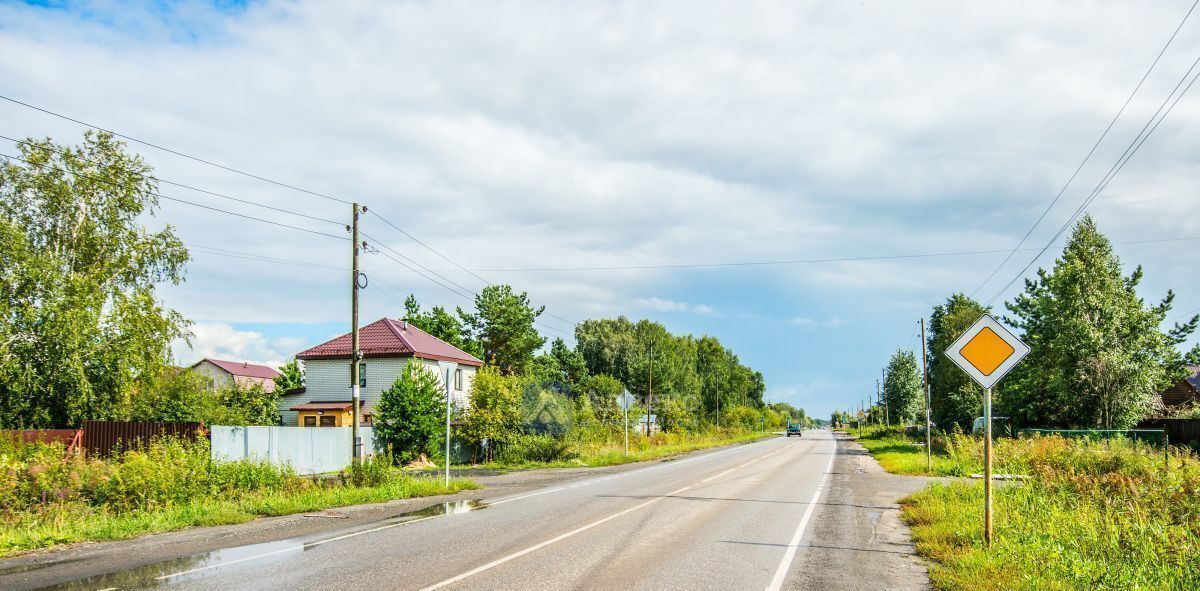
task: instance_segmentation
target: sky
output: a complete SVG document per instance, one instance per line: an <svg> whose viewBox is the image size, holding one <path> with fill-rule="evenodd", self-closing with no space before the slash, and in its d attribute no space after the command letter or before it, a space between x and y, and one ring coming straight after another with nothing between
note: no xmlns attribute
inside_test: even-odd
<svg viewBox="0 0 1200 591"><path fill-rule="evenodd" d="M0 94L187 154L312 192L296 191L133 143L160 178L335 222L316 221L162 184L162 194L343 237L351 206L312 193L367 205L361 228L381 252L402 254L445 277L440 286L380 254L363 254L362 320L399 315L408 292L428 305L463 306L484 281L511 284L549 312L538 328L572 343L572 321L621 315L657 320L676 333L713 334L766 377L768 396L823 416L872 396L882 367L896 349L918 349L917 320L955 291L1002 305L1021 288L1020 273L1038 250L1021 250L981 287L1060 191L1191 7L1193 0L986 3L914 0L907 2L274 2L0 2ZM194 322L192 344L174 347L180 363L211 357L274 363L349 329L348 242L164 200L148 227L170 224L193 250L185 284L161 288L162 299ZM1200 89L1186 95L1087 210L1113 242L1127 269L1145 267L1140 294L1150 303L1175 290L1175 318L1200 308L1196 248L1200 234L1196 203L1200 147ZM1200 55L1200 14L1193 14L1085 166L1022 247L1039 249L1050 242ZM0 135L79 143L84 127L0 99ZM1061 239L1027 271L1052 265ZM789 264L670 267L772 261Z"/></svg>

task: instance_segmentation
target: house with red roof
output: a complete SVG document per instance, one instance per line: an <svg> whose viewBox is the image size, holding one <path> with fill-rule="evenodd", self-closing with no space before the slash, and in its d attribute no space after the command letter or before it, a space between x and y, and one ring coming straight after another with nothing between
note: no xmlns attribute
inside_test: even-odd
<svg viewBox="0 0 1200 591"><path fill-rule="evenodd" d="M457 407L467 409L471 387L476 373L483 364L481 360L429 334L404 320L382 318L359 328L361 357L359 377L361 411L364 425L370 423L373 408L379 403L381 393L395 382L408 363L421 363L442 379L438 361L457 363L457 369L452 376L451 397ZM283 426L350 426L352 409L351 372L351 335L347 333L297 354L296 358L305 365L305 388L285 393L279 398Z"/></svg>
<svg viewBox="0 0 1200 591"><path fill-rule="evenodd" d="M209 358L205 358L191 366L191 370L209 378L214 388L220 388L235 385L242 387L250 387L260 384L265 392L273 392L275 388L274 379L280 375L278 371L268 366L236 361L228 361Z"/></svg>

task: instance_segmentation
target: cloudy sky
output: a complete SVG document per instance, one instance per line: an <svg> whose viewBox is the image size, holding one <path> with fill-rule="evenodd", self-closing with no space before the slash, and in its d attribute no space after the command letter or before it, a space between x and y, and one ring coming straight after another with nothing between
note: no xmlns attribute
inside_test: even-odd
<svg viewBox="0 0 1200 591"><path fill-rule="evenodd" d="M767 378L769 395L823 415L873 394L880 368L894 349L915 346L916 320L955 290L1003 303L1020 285L1001 291L1038 252L1021 249L985 286L979 287L1037 220L1137 84L1195 0L984 3L870 0L861 2L313 2L191 3L143 9L96 2L0 3L0 94L198 157L371 208L362 225L369 237L446 278L438 285L378 253L363 259L371 283L363 295L363 320L399 314L398 302L410 291L427 304L466 305L457 289L477 290L486 281L511 283L556 316L543 318L547 336L570 335L572 320L620 315L659 320L674 331L716 335ZM164 201L154 224L171 223L194 251L185 285L163 289L164 299L195 322L193 349L177 348L181 362L208 356L276 362L348 328L347 242ZM1144 264L1143 296L1152 301L1175 289L1178 315L1200 308L1195 241L1163 239L1200 237L1196 192L1200 139L1200 88L1184 98L1089 208L1128 266ZM1107 137L1022 248L1040 248L1068 220L1200 55L1200 13L1186 24ZM351 207L133 144L165 179L341 223ZM82 126L0 100L0 135L79 142ZM341 236L342 227L162 185L162 194ZM783 261L787 264L683 267L687 265ZM442 257L384 223L384 218L439 252ZM1061 241L1034 265L1050 265ZM909 254L986 253L891 259Z"/></svg>

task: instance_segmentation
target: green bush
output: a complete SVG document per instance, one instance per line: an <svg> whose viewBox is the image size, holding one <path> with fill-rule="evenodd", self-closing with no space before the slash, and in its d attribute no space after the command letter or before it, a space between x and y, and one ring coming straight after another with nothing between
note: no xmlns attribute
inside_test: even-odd
<svg viewBox="0 0 1200 591"><path fill-rule="evenodd" d="M374 422L375 433L387 441L397 461L408 462L422 453L437 457L444 432L445 408L445 393L436 374L426 368L417 360L406 365L394 383L381 393L380 401L376 407Z"/></svg>
<svg viewBox="0 0 1200 591"><path fill-rule="evenodd" d="M499 458L501 462L513 464L532 463L536 462L545 463L575 460L581 455L571 442L548 435L524 435L509 443L501 453Z"/></svg>
<svg viewBox="0 0 1200 591"><path fill-rule="evenodd" d="M391 454L374 454L364 460L352 463L339 474L339 480L345 485L360 487L370 487L379 486L389 481L393 474L393 468L395 461Z"/></svg>

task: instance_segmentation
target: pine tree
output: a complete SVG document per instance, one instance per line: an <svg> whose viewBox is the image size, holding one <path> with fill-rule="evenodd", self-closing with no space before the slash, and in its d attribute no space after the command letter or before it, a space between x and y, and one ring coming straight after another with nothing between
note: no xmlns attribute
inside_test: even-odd
<svg viewBox="0 0 1200 591"><path fill-rule="evenodd" d="M1160 327L1171 307L1174 295L1170 290L1160 304L1148 307L1135 291L1143 275L1140 265L1127 278L1109 240L1098 230L1093 219L1087 215L1076 224L1068 244L1050 272L1040 268L1036 280L1026 280L1025 291L1007 306L1014 316L1006 322L1024 331L1024 339L1033 351L1007 379L1001 406L1019 425L1130 428L1160 405L1156 394L1183 376L1183 357L1176 349L1196 328L1198 318L1164 332Z"/></svg>

